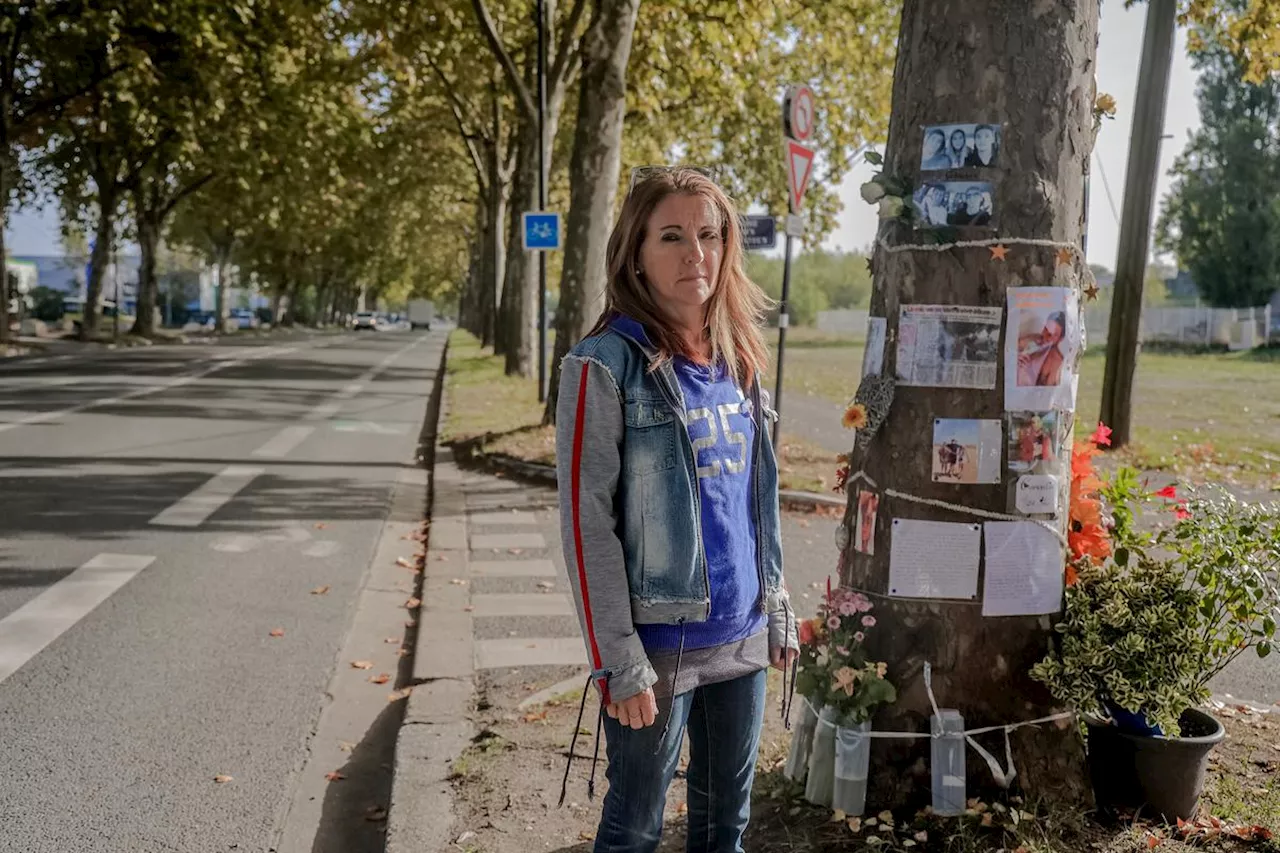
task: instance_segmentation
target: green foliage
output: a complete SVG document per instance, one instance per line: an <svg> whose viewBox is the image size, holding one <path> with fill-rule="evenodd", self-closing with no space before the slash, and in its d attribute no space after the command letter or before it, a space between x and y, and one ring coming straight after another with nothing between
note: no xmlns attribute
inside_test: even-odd
<svg viewBox="0 0 1280 853"><path fill-rule="evenodd" d="M59 291L43 286L38 286L32 290L30 295L33 301L32 315L37 319L46 322L56 322L62 319L64 312L64 294Z"/></svg>
<svg viewBox="0 0 1280 853"><path fill-rule="evenodd" d="M1175 182L1164 202L1156 232L1159 247L1176 254L1181 265L1190 272L1206 301L1217 307L1250 307L1265 304L1280 286L1280 74L1252 84L1245 82L1246 69L1226 45L1214 42L1214 34L1201 30L1205 45L1195 60L1201 75L1197 92L1202 122L1174 167Z"/></svg>
<svg viewBox="0 0 1280 853"><path fill-rule="evenodd" d="M824 250L813 250L793 257L789 309L792 322L797 325L813 325L820 310L865 307L869 302L872 284L866 256L855 252L836 252ZM780 298L785 259L753 253L747 257L747 274L775 300Z"/></svg>
<svg viewBox="0 0 1280 853"><path fill-rule="evenodd" d="M1057 627L1060 638L1051 652L1032 669L1032 676L1046 685L1057 699L1087 714L1104 715L1104 701L1135 713L1140 712L1170 735L1178 735L1181 712L1208 697L1208 683L1239 655L1251 649L1264 658L1272 652L1280 606L1274 580L1280 567L1280 507L1240 503L1232 497L1196 496L1184 501L1171 488L1151 494L1133 469L1121 468L1104 487L1101 494L1114 522L1111 532L1112 558L1094 566L1087 560L1077 564L1078 580L1067 588L1065 617ZM1162 503L1176 512L1177 522L1151 532L1141 529L1142 509Z"/></svg>

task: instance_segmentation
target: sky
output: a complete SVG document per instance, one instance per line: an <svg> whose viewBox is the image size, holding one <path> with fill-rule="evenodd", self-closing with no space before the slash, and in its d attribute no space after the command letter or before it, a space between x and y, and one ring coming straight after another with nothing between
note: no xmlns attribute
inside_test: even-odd
<svg viewBox="0 0 1280 853"><path fill-rule="evenodd" d="M1146 11L1145 3L1126 10L1120 2L1103 2L1097 75L1099 91L1112 94L1118 102L1117 117L1104 124L1094 151L1093 180L1090 199L1088 261L1114 269L1118 234L1118 216L1123 194L1132 111ZM1163 198L1171 183L1167 172L1186 143L1189 133L1199 126L1199 113L1194 96L1196 75L1186 54L1186 32L1179 31L1173 66L1164 134L1173 136L1162 144L1160 177L1156 199ZM858 188L873 175L874 169L863 162L847 175L839 190L844 207L836 228L826 241L826 248L852 250L868 247L874 236L878 220L874 208L862 201ZM44 211L25 210L14 216L6 235L6 249L13 255L61 254L56 206L48 205ZM1116 205L1113 213L1103 183L1104 174Z"/></svg>
<svg viewBox="0 0 1280 853"><path fill-rule="evenodd" d="M1114 270L1116 263L1120 206L1122 202L1132 116L1146 13L1146 3L1126 10L1121 2L1103 2L1097 74L1098 91L1112 94L1118 102L1117 116L1103 124L1095 148L1090 192L1088 261ZM1156 212L1171 183L1168 171L1185 146L1190 133L1200 126L1199 111L1194 95L1196 76L1186 53L1186 32L1180 29L1174 55L1164 133L1173 136L1162 143ZM845 206L837 227L824 244L829 249L858 250L867 247L873 240L877 226L876 208L862 201L858 188L873 176L875 168L863 162L846 176L838 191ZM1101 176L1109 183L1115 206L1113 213Z"/></svg>

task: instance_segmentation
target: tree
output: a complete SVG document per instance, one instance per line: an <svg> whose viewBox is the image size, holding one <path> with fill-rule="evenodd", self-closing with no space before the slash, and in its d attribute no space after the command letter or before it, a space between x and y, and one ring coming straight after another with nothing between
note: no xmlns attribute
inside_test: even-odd
<svg viewBox="0 0 1280 853"><path fill-rule="evenodd" d="M960 4L904 0L884 175L911 188L919 183L922 127L946 120L1000 121L1004 132L994 194L1000 236L1012 239L1045 239L1078 246L1082 237L1085 168L1093 143L1094 72L1099 8L1094 0L1028 4L1020 0L989 0ZM1003 385L988 391L898 386L882 427L854 450L850 468L871 478L851 489L846 523L856 515L859 488L880 494L875 555L857 553L852 542L842 555L844 583L876 595L879 628L868 637L870 658L885 661L900 698L875 717L876 730L928 732L931 709L923 678L925 663L933 665L933 690L941 706L960 709L969 728L1030 720L1055 710L1050 696L1028 674L1049 646L1051 618L1035 617L984 618L973 601L889 597L891 520L902 519L981 523L970 511L1006 513L1014 477L1005 471L999 486L938 484L931 477L932 437L936 417L1004 419ZM1024 284L1079 284L1081 258L1060 266L1054 249L1011 244L1005 260L986 248L888 252L881 243L875 250L872 314L889 322L884 375L895 375L899 309L908 303L1004 307L1007 289ZM1047 726L1020 729L1010 735L1019 779L1038 794L1077 798L1084 790L1082 759L1073 732ZM869 789L881 807L923 800L929 789L928 740L876 740ZM917 244L924 236L892 218L883 222L878 237L889 245ZM1000 757L1004 754L1001 734L975 738ZM906 499L904 495L963 506L966 512ZM964 229L974 239L994 236L991 230Z"/></svg>
<svg viewBox="0 0 1280 853"><path fill-rule="evenodd" d="M573 152L569 173L571 187L570 206L565 235L565 248L556 321L556 346L554 363L558 364L571 342L580 339L603 306L607 242L616 198L621 162L623 125L626 103L628 61L640 0L600 0L595 6L593 18L582 42L583 65ZM554 423L558 394L558 370L551 371L543 422Z"/></svg>
<svg viewBox="0 0 1280 853"><path fill-rule="evenodd" d="M1164 202L1157 228L1159 248L1174 253L1180 265L1190 273L1205 300L1217 307L1250 307L1266 304L1280 286L1280 74L1252 84L1246 81L1247 66L1211 32L1196 31L1203 48L1194 61L1201 75L1196 89L1202 123L1173 167L1174 183Z"/></svg>
<svg viewBox="0 0 1280 853"><path fill-rule="evenodd" d="M72 0L9 0L0 11L0 283L8 282L4 241L9 209L32 190L20 165L24 153L42 148L66 114L77 110L79 100L119 69L116 65L92 66L80 61L102 20L95 4ZM0 287L0 345L10 340L8 287Z"/></svg>

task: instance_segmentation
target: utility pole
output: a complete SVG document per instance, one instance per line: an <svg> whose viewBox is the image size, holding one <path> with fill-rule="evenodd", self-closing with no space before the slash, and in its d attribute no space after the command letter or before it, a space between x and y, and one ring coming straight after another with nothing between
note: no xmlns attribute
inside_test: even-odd
<svg viewBox="0 0 1280 853"><path fill-rule="evenodd" d="M546 68L547 60L545 11L544 0L536 0L538 117L538 170L539 212L545 212L547 203L546 190L547 167L546 162L547 143L545 125L546 101ZM548 326L547 307L546 251L538 251L539 272L538 341L538 375L539 401L545 403L547 399L548 385L547 356L548 352L547 339Z"/></svg>
<svg viewBox="0 0 1280 853"><path fill-rule="evenodd" d="M1176 27L1176 0L1149 0L1139 76L1134 102L1134 117L1129 152L1110 319L1100 419L1112 429L1112 448L1120 448L1131 442L1132 389L1137 358L1145 273L1150 243L1151 224Z"/></svg>

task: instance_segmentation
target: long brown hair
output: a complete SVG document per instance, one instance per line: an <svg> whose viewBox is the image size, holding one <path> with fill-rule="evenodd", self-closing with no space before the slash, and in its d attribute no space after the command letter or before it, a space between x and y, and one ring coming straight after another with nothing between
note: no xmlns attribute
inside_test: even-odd
<svg viewBox="0 0 1280 853"><path fill-rule="evenodd" d="M762 329L763 317L772 300L746 275L740 218L732 201L715 182L694 169L676 168L654 172L635 185L625 199L619 220L608 241L606 261L606 308L590 334L601 332L618 313L642 323L659 354L659 364L678 354L699 361L702 354L692 351L653 297L649 287L636 271L650 215L665 198L674 194L701 196L715 207L721 219L722 259L718 278L707 306L707 331L712 349L712 363L722 360L730 373L746 388L767 367L768 354Z"/></svg>

